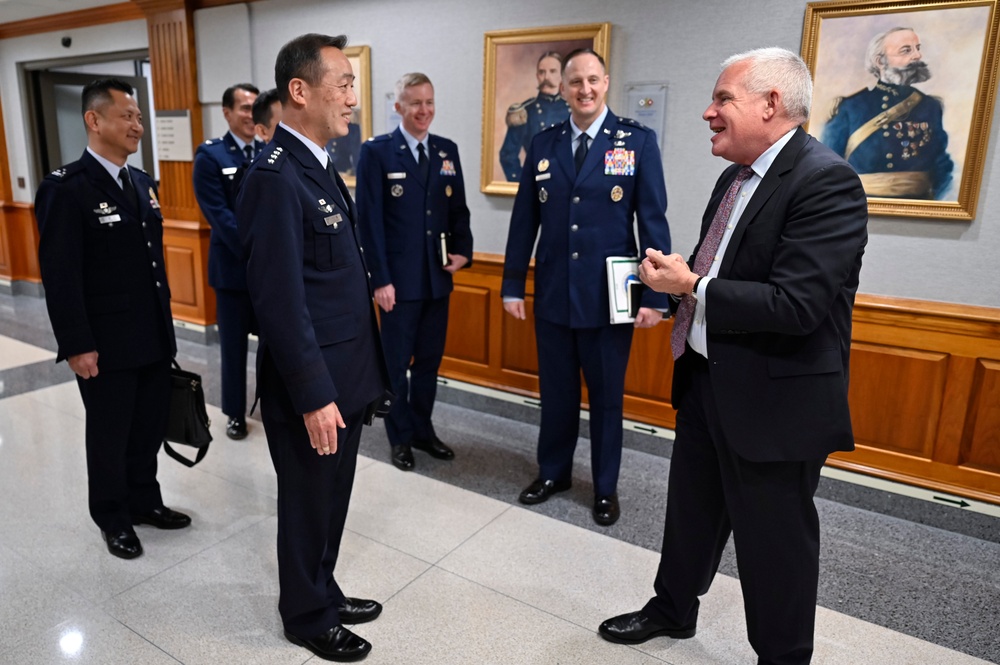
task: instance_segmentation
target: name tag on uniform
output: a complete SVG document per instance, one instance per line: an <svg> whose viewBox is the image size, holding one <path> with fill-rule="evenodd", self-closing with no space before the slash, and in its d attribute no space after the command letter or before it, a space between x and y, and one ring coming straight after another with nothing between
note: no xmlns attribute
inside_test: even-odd
<svg viewBox="0 0 1000 665"><path fill-rule="evenodd" d="M238 169L238 167L229 167L221 169L221 173L224 175L232 175L236 173Z"/></svg>
<svg viewBox="0 0 1000 665"><path fill-rule="evenodd" d="M102 224L106 224L113 223L121 221L121 218L119 214L114 214L112 215L102 216L98 218L99 222Z"/></svg>
<svg viewBox="0 0 1000 665"><path fill-rule="evenodd" d="M342 221L342 215L338 213L325 218L324 221L327 226L335 226Z"/></svg>
<svg viewBox="0 0 1000 665"><path fill-rule="evenodd" d="M405 179L407 174L404 172L391 172L386 174L387 179L392 180Z"/></svg>
<svg viewBox="0 0 1000 665"><path fill-rule="evenodd" d="M536 174L535 178L536 182L545 180L550 179L552 174L550 173L543 173L539 174Z"/></svg>

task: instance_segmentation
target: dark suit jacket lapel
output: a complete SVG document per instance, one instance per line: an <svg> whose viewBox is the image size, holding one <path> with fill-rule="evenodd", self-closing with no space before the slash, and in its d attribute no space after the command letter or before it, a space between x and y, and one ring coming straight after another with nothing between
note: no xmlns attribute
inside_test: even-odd
<svg viewBox="0 0 1000 665"><path fill-rule="evenodd" d="M808 140L808 136L800 127L786 145L781 149L762 180L758 185L752 197L744 210L727 246L726 253L720 266L719 275L727 275L734 259L736 251L748 226L779 186L784 175L793 168L797 156ZM733 179L738 170L734 171Z"/></svg>
<svg viewBox="0 0 1000 665"><path fill-rule="evenodd" d="M572 146L572 129L568 120L565 120L552 143L553 154L549 155L543 154L539 154L535 155L538 159L545 158L555 162L564 172L566 176L571 183L575 181L576 177ZM524 167L529 168L533 170L537 169L537 165L531 165L525 164Z"/></svg>
<svg viewBox="0 0 1000 665"><path fill-rule="evenodd" d="M617 117L609 110L604 122L591 143L580 171L577 177L578 181L587 178L599 164L603 165L605 152L611 148L611 127L617 123Z"/></svg>
<svg viewBox="0 0 1000 665"><path fill-rule="evenodd" d="M116 205L137 215L139 211L134 208L131 202L122 189L117 180L113 179L104 166L93 157L86 149L81 159L85 163L88 176L92 185L110 200L113 200Z"/></svg>

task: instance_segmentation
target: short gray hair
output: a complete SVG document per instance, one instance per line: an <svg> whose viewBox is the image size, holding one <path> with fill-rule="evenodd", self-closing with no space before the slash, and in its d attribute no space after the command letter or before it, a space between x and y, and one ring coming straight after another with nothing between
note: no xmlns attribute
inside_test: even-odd
<svg viewBox="0 0 1000 665"><path fill-rule="evenodd" d="M722 63L722 69L744 62L751 63L745 74L743 83L750 94L765 94L772 90L777 90L781 95L785 111L790 118L801 124L809 119L812 97L812 79L808 68L803 60L796 54L786 49L775 47L767 47L748 51L731 56Z"/></svg>
<svg viewBox="0 0 1000 665"><path fill-rule="evenodd" d="M395 84L395 101L399 103L405 90L408 88L425 84L429 84L433 85L430 80L425 74L418 72L412 72L403 75Z"/></svg>
<svg viewBox="0 0 1000 665"><path fill-rule="evenodd" d="M877 77L881 76L881 68L886 66L888 63L885 52L885 42L888 36L896 32L905 31L915 32L912 28L897 26L874 36L869 43L865 56L865 63L867 71Z"/></svg>

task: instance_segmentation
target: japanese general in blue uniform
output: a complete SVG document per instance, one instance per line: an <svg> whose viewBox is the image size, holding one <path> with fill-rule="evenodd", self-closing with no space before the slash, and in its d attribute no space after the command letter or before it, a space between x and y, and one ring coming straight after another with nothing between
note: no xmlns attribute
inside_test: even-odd
<svg viewBox="0 0 1000 665"><path fill-rule="evenodd" d="M896 198L940 199L947 196L955 166L947 150L948 138L942 123L943 108L940 101L910 86L889 84L879 81L872 90L865 89L842 99L822 133L822 142L846 159L857 171L868 196Z"/></svg>
<svg viewBox="0 0 1000 665"><path fill-rule="evenodd" d="M541 131L565 121L569 114L569 106L560 94L548 94L540 92L538 95L509 108L506 117L507 131L499 152L499 158L506 179L510 182L519 182L522 173L521 150L527 150L533 137Z"/></svg>
<svg viewBox="0 0 1000 665"><path fill-rule="evenodd" d="M259 154L264 147L263 143L255 139L251 145L235 137L231 131L222 137L208 141L199 146L195 155L193 169L193 182L195 195L202 212L211 227L209 254L209 284L215 289L221 356L222 392L222 412L232 419L243 420L246 410L246 372L249 334L254 326L253 312L247 292L245 265L234 213L236 197L237 172L246 166L252 155Z"/></svg>
<svg viewBox="0 0 1000 665"><path fill-rule="evenodd" d="M127 167L137 200L133 200L111 174L120 168L87 148L80 159L46 176L36 194L35 209L40 231L39 260L49 315L58 345L57 362L96 350L99 373L77 382L86 408L86 441L90 515L107 537L131 530L134 518L163 508L155 459L164 435L168 411L170 361L176 350L162 242L163 228L155 182L143 170Z"/></svg>
<svg viewBox="0 0 1000 665"><path fill-rule="evenodd" d="M319 146L281 123L263 154L250 165L237 198L236 213L241 241L247 261L247 285L261 332L257 361L257 392L269 448L278 479L278 559L280 588L279 609L286 632L309 638L339 624L338 609L346 601L334 575L356 467L357 449L366 410L388 387L368 277L356 235L356 211L341 177L325 168L330 156ZM327 406L335 402L347 426L339 432L336 453L320 456L311 446L303 415Z"/></svg>
<svg viewBox="0 0 1000 665"><path fill-rule="evenodd" d="M437 384L437 373L445 350L449 297L453 289L452 275L441 266L448 257L442 255L442 236L446 244L445 252L464 256L471 264L473 243L460 158L456 144L441 136L426 134L425 145L429 163L427 180L423 182L414 152L418 141L398 127L394 132L371 139L362 145L356 189L361 233L374 289L393 284L396 302L391 311L380 310L382 339L393 390L397 395L386 421L387 434L392 447L436 439L431 419Z"/></svg>
<svg viewBox="0 0 1000 665"><path fill-rule="evenodd" d="M538 454L541 479L563 483L571 479L573 453L576 445L581 394L580 369L587 383L590 402L591 453L595 496L607 496L615 494L621 457L624 382L633 330L632 324L611 325L605 261L608 256L639 256L639 248L670 248L670 236L665 214L667 202L661 158L654 132L631 119L617 117L607 109L587 128L593 139L578 175L574 163L574 127L570 119L537 135L531 142L514 205L506 248L502 293L507 298L524 298L527 272L535 241L534 307L542 412ZM649 291L642 296L641 306L663 310L669 307L666 295ZM637 225L639 247L634 237Z"/></svg>

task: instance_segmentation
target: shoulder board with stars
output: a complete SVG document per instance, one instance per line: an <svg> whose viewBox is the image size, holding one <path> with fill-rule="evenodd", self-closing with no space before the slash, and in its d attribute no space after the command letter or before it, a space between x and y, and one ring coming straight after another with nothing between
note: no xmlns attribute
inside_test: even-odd
<svg viewBox="0 0 1000 665"><path fill-rule="evenodd" d="M274 145L270 152L261 155L257 161L257 168L276 171L280 170L288 152L280 145Z"/></svg>
<svg viewBox="0 0 1000 665"><path fill-rule="evenodd" d="M553 125L545 128L540 131L539 134L549 132L558 128L565 128L568 122L568 118L566 121L560 122Z"/></svg>
<svg viewBox="0 0 1000 665"><path fill-rule="evenodd" d="M45 176L46 181L47 180L59 182L64 181L75 174L83 171L83 165L81 162L77 161L54 170Z"/></svg>
<svg viewBox="0 0 1000 665"><path fill-rule="evenodd" d="M391 140L393 134L384 134L376 136L371 137L366 141L371 142L382 142L386 141Z"/></svg>
<svg viewBox="0 0 1000 665"><path fill-rule="evenodd" d="M639 122L633 119L624 117L618 117L619 124L623 124L644 131L648 131L648 128L643 125Z"/></svg>

